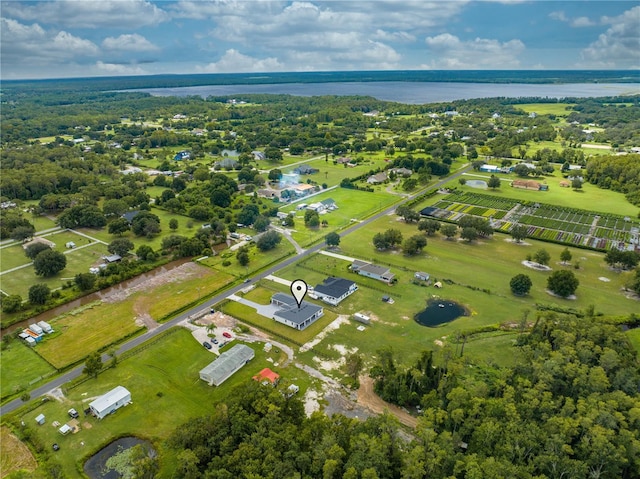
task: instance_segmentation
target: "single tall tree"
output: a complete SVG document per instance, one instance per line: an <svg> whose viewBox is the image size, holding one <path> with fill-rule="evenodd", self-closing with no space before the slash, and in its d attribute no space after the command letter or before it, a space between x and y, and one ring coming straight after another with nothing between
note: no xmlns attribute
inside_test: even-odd
<svg viewBox="0 0 640 479"><path fill-rule="evenodd" d="M549 290L558 295L565 298L574 294L579 284L579 280L571 270L560 270L559 271L555 271L547 278L547 286Z"/></svg>
<svg viewBox="0 0 640 479"><path fill-rule="evenodd" d="M55 275L66 267L67 260L65 255L63 253L49 249L41 252L37 255L33 262L36 275L40 276L49 277Z"/></svg>

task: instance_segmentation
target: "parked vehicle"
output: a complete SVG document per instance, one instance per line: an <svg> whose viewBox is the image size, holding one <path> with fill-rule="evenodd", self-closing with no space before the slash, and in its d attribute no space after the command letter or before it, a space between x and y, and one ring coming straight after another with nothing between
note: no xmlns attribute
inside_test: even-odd
<svg viewBox="0 0 640 479"><path fill-rule="evenodd" d="M209 350L213 349L212 348L212 346L209 342L205 341L202 343L205 348Z"/></svg>
<svg viewBox="0 0 640 479"><path fill-rule="evenodd" d="M224 331L226 332L223 332L222 335L226 338L230 338L228 339L232 338L232 335L228 332Z"/></svg>
<svg viewBox="0 0 640 479"><path fill-rule="evenodd" d="M73 408L72 408L68 410L68 415L72 418L76 419L79 418L79 413Z"/></svg>

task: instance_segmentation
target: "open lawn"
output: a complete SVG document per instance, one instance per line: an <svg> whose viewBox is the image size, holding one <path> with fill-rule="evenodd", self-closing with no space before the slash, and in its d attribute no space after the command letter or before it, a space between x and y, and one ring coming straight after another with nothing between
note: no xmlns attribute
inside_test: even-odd
<svg viewBox="0 0 640 479"><path fill-rule="evenodd" d="M98 242L84 248L71 250L65 250L67 260L67 264L64 270L52 277L46 278L36 276L32 265L2 275L2 289L9 294L18 294L27 299L29 289L33 284L40 283L47 284L52 290L60 287L69 280L73 280L76 274L81 273L87 273L90 266L100 260L102 256L109 254L106 247ZM5 252L14 248L0 250L3 262L5 257ZM16 253L16 256L22 260L22 258L27 259L24 253ZM78 245L78 236L74 235ZM87 241L83 237L81 241ZM14 261L14 257L9 261ZM61 250L58 246L57 250Z"/></svg>
<svg viewBox="0 0 640 479"><path fill-rule="evenodd" d="M271 367L280 374L285 385L288 381L299 384L301 396L312 381L298 369L290 366L285 369L275 367L266 361L269 356L277 362L279 355L275 353L267 355L259 343L248 345L256 349L256 357L219 387L211 387L199 379L198 371L215 359L214 355L203 348L186 329L179 328L170 334L162 336L137 354L119 362L116 368L105 371L95 380L89 380L69 391L63 402L49 401L21 417L32 428L44 444L58 443L61 449L55 454L67 479L82 478L78 471L89 456L119 436L133 435L150 440L159 453L161 468L158 478L171 478L176 466L176 459L163 442L178 426L191 418L211 413L217 403L223 401L234 387L247 382L264 367ZM71 406L81 411L96 397L119 385L126 387L132 394L132 403L101 420L80 415L80 431L63 437L51 423L56 420L63 424L68 421L67 411ZM42 426L36 426L34 419L40 412L46 416L46 423Z"/></svg>
<svg viewBox="0 0 640 479"><path fill-rule="evenodd" d="M544 115L567 116L572 112L571 107L576 104L564 103L532 103L530 104L519 104L513 105L514 108L523 110L528 113L534 112L538 115Z"/></svg>
<svg viewBox="0 0 640 479"><path fill-rule="evenodd" d="M295 204L284 207L280 210L285 212L296 211L294 230L292 236L298 243L304 246L312 244L325 236L330 232L341 229L352 223L352 219L362 219L393 204L402 198L385 192L367 192L342 188L338 188L309 198L308 204L331 198L336 202L338 209L319 216L321 221L326 219L329 223L327 228L308 228L304 226L304 211L297 211Z"/></svg>
<svg viewBox="0 0 640 479"><path fill-rule="evenodd" d="M640 354L640 328L634 328L636 329L628 330L626 333L629 340L636 351Z"/></svg>
<svg viewBox="0 0 640 479"><path fill-rule="evenodd" d="M35 347L36 352L57 368L62 368L82 360L90 353L101 349L143 328L136 324L131 302L126 301L118 303L110 303L94 302L75 311L51 321L52 326L56 332L48 336Z"/></svg>
<svg viewBox="0 0 640 479"><path fill-rule="evenodd" d="M166 277L156 277L120 292L114 291L112 296L79 308L61 317L54 319L51 323L56 332L36 346L36 351L56 367L60 368L81 360L90 353L106 347L141 329L144 322L159 320L171 312L190 304L218 290L230 282L230 275L188 263L167 273Z"/></svg>
<svg viewBox="0 0 640 479"><path fill-rule="evenodd" d="M0 395L2 399L6 398L22 390L28 389L28 386L49 375L55 372L55 369L44 360L30 347L20 340L13 339L7 348L0 350Z"/></svg>

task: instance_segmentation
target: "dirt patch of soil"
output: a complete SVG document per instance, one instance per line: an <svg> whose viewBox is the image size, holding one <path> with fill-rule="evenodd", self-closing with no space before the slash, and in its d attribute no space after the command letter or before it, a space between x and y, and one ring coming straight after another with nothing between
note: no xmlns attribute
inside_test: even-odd
<svg viewBox="0 0 640 479"><path fill-rule="evenodd" d="M133 304L133 309L136 315L135 322L137 326L142 326L146 327L148 331L150 331L158 327L159 327L159 323L151 317L147 310L143 309L142 301L136 301L134 305Z"/></svg>
<svg viewBox="0 0 640 479"><path fill-rule="evenodd" d="M157 273L156 275L130 287L113 289L108 293L101 297L102 301L109 303L122 301L131 295L137 292L151 290L162 285L169 283L182 281L196 277L204 270L209 271L206 267L190 262L187 262L168 271Z"/></svg>
<svg viewBox="0 0 640 479"><path fill-rule="evenodd" d="M403 424L413 428L417 427L417 418L406 412L399 407L382 400L373 390L373 379L368 376L360 376L360 387L357 396L357 403L369 409L375 413L379 414L387 410L396 417Z"/></svg>
<svg viewBox="0 0 640 479"><path fill-rule="evenodd" d="M598 277L599 280L603 282L608 282L612 281L608 278L604 277L600 276L602 277Z"/></svg>
<svg viewBox="0 0 640 479"><path fill-rule="evenodd" d="M344 357L342 357L337 360L323 360L315 355L312 359L317 364L318 368L323 369L321 370L329 371L340 368L344 365L346 361Z"/></svg>
<svg viewBox="0 0 640 479"><path fill-rule="evenodd" d="M546 265L544 265L534 262L525 260L520 263L529 268L540 271L552 271L552 268Z"/></svg>
<svg viewBox="0 0 640 479"><path fill-rule="evenodd" d="M320 395L315 389L309 388L306 392L303 399L305 414L309 417L312 413L320 410L320 405L319 401Z"/></svg>
<svg viewBox="0 0 640 479"><path fill-rule="evenodd" d="M21 470L25 470L29 472L34 471L38 465L33 455L27 446L23 443L5 427L0 427L0 444L2 444L0 456L0 477L3 478L16 471Z"/></svg>
<svg viewBox="0 0 640 479"><path fill-rule="evenodd" d="M349 315L339 315L338 318L325 327L314 339L308 342L301 346L299 350L301 353L311 349L322 341L330 332L340 328L341 325L349 323Z"/></svg>

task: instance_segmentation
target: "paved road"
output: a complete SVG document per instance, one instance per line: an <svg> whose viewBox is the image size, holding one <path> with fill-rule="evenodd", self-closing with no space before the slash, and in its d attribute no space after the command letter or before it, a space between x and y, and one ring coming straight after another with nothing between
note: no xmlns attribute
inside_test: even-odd
<svg viewBox="0 0 640 479"><path fill-rule="evenodd" d="M230 295L236 293L245 287L245 283L240 283L218 294L207 301L179 315L158 327L128 341L119 348L116 354L120 355L138 346L193 315L210 308ZM399 203L392 206L360 222L354 224L341 232L339 236L345 236L392 212L399 206L409 201L423 192L427 189L438 188L444 184L460 176L472 166L466 166L450 176L422 190ZM51 381L29 392L32 398L37 398L81 375L84 365L80 365ZM298 261L302 257L312 254L323 248L325 243L321 242L302 253L294 255L288 258L253 277L252 281L258 281ZM0 415L12 412L24 403L19 399L15 399L0 407ZM104 363L110 358L105 354L103 358Z"/></svg>

